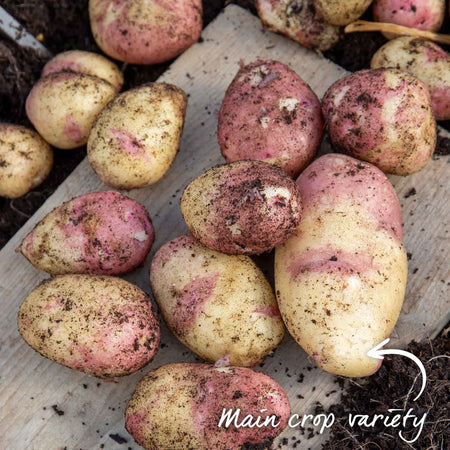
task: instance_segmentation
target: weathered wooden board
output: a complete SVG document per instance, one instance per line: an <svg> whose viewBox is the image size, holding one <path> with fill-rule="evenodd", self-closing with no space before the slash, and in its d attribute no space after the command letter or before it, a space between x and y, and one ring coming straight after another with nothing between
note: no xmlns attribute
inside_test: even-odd
<svg viewBox="0 0 450 450"><path fill-rule="evenodd" d="M85 159L55 193L0 252L0 399L0 449L78 449L89 450L102 447L109 449L138 448L124 428L124 408L139 379L150 369L169 362L196 361L195 356L175 340L164 326L162 340L164 344L151 364L139 372L114 382L104 382L46 360L27 346L16 331L17 311L24 298L46 275L33 268L23 257L14 251L26 233L50 210L76 195L105 188ZM144 204L150 212L156 229L157 239L145 265L125 278L149 292L148 267L155 250L168 240L187 231L179 209L179 198L185 185L212 165L223 162L217 141L215 109L219 108L225 91L237 70L239 59L249 62L259 57L278 59L290 65L321 97L328 86L346 73L342 68L282 37L263 31L258 19L236 6L230 6L203 33L204 41L196 45L179 58L163 76L163 80L177 84L190 94L185 128L180 151L172 168L160 182L146 189L131 191L129 195ZM407 296L400 320L393 336L392 345L404 345L413 338L420 340L435 335L448 319L448 263L449 259L448 210L450 164L445 156L433 160L419 173L406 178L391 177L404 207L405 245L411 254ZM316 367L288 335L275 353L265 361L261 369L282 384L290 397L292 412L303 416L320 401L325 407L335 401L340 392L334 378ZM305 442L295 448L319 448L324 435L307 440L300 429L288 428L274 445L289 449L289 444L283 444L280 438L288 438L291 446L298 438ZM119 445L112 437L116 433L129 441ZM322 151L329 151L329 145L324 142ZM408 195L413 187L416 195Z"/></svg>

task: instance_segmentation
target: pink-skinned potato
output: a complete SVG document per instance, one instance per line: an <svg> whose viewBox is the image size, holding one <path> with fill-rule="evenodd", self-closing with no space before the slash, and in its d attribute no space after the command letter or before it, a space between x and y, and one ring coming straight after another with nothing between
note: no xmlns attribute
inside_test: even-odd
<svg viewBox="0 0 450 450"><path fill-rule="evenodd" d="M163 245L155 255L151 265L150 278L153 294L166 323L170 329L181 342L206 361L215 363L219 360L226 360L233 366L250 367L261 363L264 358L278 346L284 335L284 328L273 291L263 273L249 257L244 255L228 255L211 250L204 246L191 235L183 235Z"/></svg>
<svg viewBox="0 0 450 450"><path fill-rule="evenodd" d="M56 73L66 71L82 73L100 78L112 84L116 89L119 92L124 82L124 78L122 73L114 62L99 54L91 52L78 50L73 50L60 53L46 63L40 76L44 77L52 73Z"/></svg>
<svg viewBox="0 0 450 450"><path fill-rule="evenodd" d="M278 167L262 161L246 160L215 166L193 180L185 189L181 198L181 212L192 234L205 246L216 251L229 254L258 254L269 251L286 240L294 231L301 218L301 196L293 180Z"/></svg>
<svg viewBox="0 0 450 450"><path fill-rule="evenodd" d="M195 0L89 0L89 12L91 28L95 40L101 49L108 55L117 60L133 64L157 64L170 60L183 52L199 39L202 27L202 0Z"/></svg>
<svg viewBox="0 0 450 450"><path fill-rule="evenodd" d="M323 132L323 124L320 101L311 89L292 69L280 62L268 60L258 60L258 61L242 66L228 88L222 103L218 124L218 137L222 153L228 162L249 159L256 159L277 165L292 177L297 176L313 158L322 140Z"/></svg>
<svg viewBox="0 0 450 450"><path fill-rule="evenodd" d="M152 360L159 346L160 338L159 323L148 296L136 286L120 278L105 276L68 274L54 277L44 281L31 292L21 305L18 316L18 329L24 340L35 350L45 357L65 366L102 378L106 378L128 375L138 370Z"/></svg>
<svg viewBox="0 0 450 450"><path fill-rule="evenodd" d="M42 219L24 239L18 249L35 267L53 275L69 273L116 275L128 272L139 266L144 260L154 242L154 230L147 210L140 204L134 200L114 191L100 191L79 196L59 206Z"/></svg>
<svg viewBox="0 0 450 450"><path fill-rule="evenodd" d="M413 75L393 68L381 68L358 71L337 81L327 90L322 101L323 113L333 147L338 151L371 163L387 173L399 175L408 175L420 170L428 163L435 148L437 136L437 128L429 92L425 84Z"/></svg>
<svg viewBox="0 0 450 450"><path fill-rule="evenodd" d="M206 450L237 450L257 446L271 441L282 432L287 425L290 409L288 397L280 385L267 375L248 368L228 367L215 367L211 365L194 363L177 363L163 366L150 372L141 380L127 406L125 415L126 427L137 443L147 450L183 450L187 449ZM227 419L222 419L224 410L230 410L233 415L239 408L237 423L240 424L247 415L253 416L252 424L256 419L261 426L247 426L237 427L232 417L227 427Z"/></svg>
<svg viewBox="0 0 450 450"><path fill-rule="evenodd" d="M404 300L407 274L407 257L402 242L402 223L400 203L392 185L384 174L373 165L341 154L326 154L315 161L296 179L302 194L304 209L302 220L295 234L275 250L275 285L278 304L287 329L297 342L321 368L334 374L351 377L371 376L379 367L382 361L367 356L367 352L390 336L397 320Z"/></svg>
<svg viewBox="0 0 450 450"><path fill-rule="evenodd" d="M82 73L66 72L60 72L50 74L42 78L35 84L26 100L26 112L29 119L43 138L52 145L60 149L72 149L86 144L91 128L100 112L115 96L117 92L114 86L100 78Z"/></svg>

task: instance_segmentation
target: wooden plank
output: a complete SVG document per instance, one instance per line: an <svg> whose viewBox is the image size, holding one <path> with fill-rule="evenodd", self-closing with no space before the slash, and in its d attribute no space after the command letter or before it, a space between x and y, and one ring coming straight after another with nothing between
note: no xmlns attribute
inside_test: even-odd
<svg viewBox="0 0 450 450"><path fill-rule="evenodd" d="M151 369L170 362L199 361L194 355L186 349L163 327L162 341L163 345L152 363L137 373L114 382L105 382L58 365L33 352L20 337L16 328L17 313L23 299L46 275L33 268L15 249L36 223L55 207L77 195L105 188L85 159L59 188L0 252L0 392L0 421L2 425L1 449L94 449L103 444L106 449L138 448L124 428L124 409L139 379ZM156 243L144 266L125 277L149 293L148 269L153 253L165 242L187 231L179 209L179 198L184 187L195 177L211 166L222 162L216 135L217 120L213 111L219 108L226 89L238 69L241 58L247 63L259 57L277 59L290 65L321 97L330 84L347 73L342 68L282 37L263 31L258 19L236 6L229 6L203 33L204 41L194 46L178 59L160 79L179 85L190 95L185 127L179 154L169 172L160 182L146 189L130 191L129 195L144 204L151 214L156 230ZM449 258L448 229L449 167L447 157L440 157L431 161L423 171L407 178L391 177L404 207L405 243L411 255L407 293L400 320L394 334L393 345L405 345L411 338L420 339L433 336L448 319L448 263ZM308 413L318 401L325 406L335 402L340 392L333 376L317 368L291 337L287 336L279 347L259 368L280 382L290 397L292 412L301 415ZM274 445L289 449L298 438L305 442L295 448L319 448L325 437L320 435L306 441L301 428L288 428ZM129 441L124 445L117 444L110 434L119 434ZM331 150L325 139L321 152ZM407 195L414 186L416 195ZM282 444L287 437L289 444Z"/></svg>

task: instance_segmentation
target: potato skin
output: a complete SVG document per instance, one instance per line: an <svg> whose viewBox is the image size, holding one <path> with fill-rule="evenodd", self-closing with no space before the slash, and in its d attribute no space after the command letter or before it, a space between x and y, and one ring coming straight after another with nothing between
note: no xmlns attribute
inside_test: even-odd
<svg viewBox="0 0 450 450"><path fill-rule="evenodd" d="M153 311L149 297L136 286L119 278L104 276L70 274L57 276L44 281L31 292L20 307L18 318L19 332L27 343L40 354L62 365L102 378L128 375L146 365L153 357L159 347L160 337L159 323Z"/></svg>
<svg viewBox="0 0 450 450"><path fill-rule="evenodd" d="M60 149L72 149L86 144L90 130L97 116L107 103L113 99L116 94L116 89L109 83L97 77L79 73L62 72L51 74L39 80L32 89L26 101L26 112L29 119L44 139L52 145Z"/></svg>
<svg viewBox="0 0 450 450"><path fill-rule="evenodd" d="M202 0L127 0L89 0L89 11L91 28L94 38L101 49L107 54L115 59L133 64L158 64L169 60L179 55L199 39L202 27Z"/></svg>
<svg viewBox="0 0 450 450"><path fill-rule="evenodd" d="M53 164L53 153L49 145L35 132L23 126L5 123L0 123L0 196L13 199L24 195L39 185L46 179L52 168Z"/></svg>
<svg viewBox="0 0 450 450"><path fill-rule="evenodd" d="M291 0L256 0L255 4L258 14L264 25L268 27L271 31L283 34L305 47L325 51L329 49L338 42L340 35L339 28L326 22L324 18L316 8L314 0L304 0L300 2L296 2Z"/></svg>
<svg viewBox="0 0 450 450"><path fill-rule="evenodd" d="M177 153L182 132L187 104L187 97L183 90L173 85L164 83L151 83L120 94L101 112L90 133L87 149L89 162L96 173L104 183L116 189L130 189L146 187L158 181L169 169Z"/></svg>
<svg viewBox="0 0 450 450"><path fill-rule="evenodd" d="M337 26L344 26L358 19L366 10L372 2L372 0L315 0L314 5L316 8L328 23Z"/></svg>
<svg viewBox="0 0 450 450"><path fill-rule="evenodd" d="M37 268L51 274L80 273L115 275L126 273L138 267L144 260L154 242L154 230L148 213L144 207L137 202L117 192L109 191L100 191L79 196L58 207L41 220L22 242L18 250Z"/></svg>
<svg viewBox="0 0 450 450"><path fill-rule="evenodd" d="M277 165L292 177L297 176L313 158L321 142L323 135L323 123L320 102L309 86L289 67L277 61L259 60L241 68L228 88L221 106L218 124L218 137L222 153L228 162L239 160L252 159L262 160Z"/></svg>
<svg viewBox="0 0 450 450"><path fill-rule="evenodd" d="M141 380L127 406L125 416L127 429L137 442L147 450L184 450L188 449L205 450L239 450L246 445L268 443L286 428L290 412L289 401L281 386L265 374L247 368L227 367L215 367L211 365L191 363L177 363L163 366L151 372ZM225 426L218 427L224 409L234 410L241 408L239 423L246 415L251 414L254 418L261 417L261 423L271 416L277 416L278 426L266 425L260 428Z"/></svg>
<svg viewBox="0 0 450 450"><path fill-rule="evenodd" d="M150 278L153 294L166 323L170 329L181 342L206 361L214 363L223 358L229 359L230 365L247 367L259 364L281 341L284 335L284 328L272 288L262 272L248 256L228 255L211 250L204 246L191 235L184 235L172 240L161 247L155 255L151 265Z"/></svg>
<svg viewBox="0 0 450 450"><path fill-rule="evenodd" d="M119 93L124 81L123 74L113 62L99 54L91 52L78 50L73 50L60 53L45 64L41 76L44 77L52 73L67 71L82 73L101 78L113 85Z"/></svg>
<svg viewBox="0 0 450 450"><path fill-rule="evenodd" d="M435 148L437 135L436 122L433 114L430 96L425 84L411 74L391 68L362 70L337 81L327 90L322 101L323 112L333 146L338 151L372 163L385 172L398 175L407 175L421 170L428 162Z"/></svg>
<svg viewBox="0 0 450 450"><path fill-rule="evenodd" d="M436 120L450 120L450 55L440 47L434 43L425 39L411 36L402 36L388 42L379 49L373 56L371 62L371 68L391 67L408 72L415 76L425 83L430 93L433 110Z"/></svg>
<svg viewBox="0 0 450 450"><path fill-rule="evenodd" d="M192 234L206 247L226 254L258 254L270 250L284 241L291 235L301 218L301 196L293 180L279 168L261 161L238 161L214 167L193 180L185 189L181 198L181 212Z"/></svg>
<svg viewBox="0 0 450 450"><path fill-rule="evenodd" d="M275 283L278 303L285 324L292 336L316 362L323 369L334 374L352 377L369 376L380 367L380 361L366 356L367 352L387 338L393 329L398 318L404 297L407 273L407 258L402 242L402 228L400 204L392 185L382 172L370 164L340 154L328 154L316 160L298 178L297 183L302 193L304 202L304 216L294 235L275 250Z"/></svg>

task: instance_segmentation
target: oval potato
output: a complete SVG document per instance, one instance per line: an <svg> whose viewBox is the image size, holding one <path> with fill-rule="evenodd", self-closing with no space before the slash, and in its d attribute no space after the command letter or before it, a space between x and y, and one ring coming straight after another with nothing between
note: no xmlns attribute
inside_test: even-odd
<svg viewBox="0 0 450 450"><path fill-rule="evenodd" d="M281 341L284 335L284 328L272 288L262 272L248 256L227 255L211 250L204 246L191 235L184 235L172 240L161 247L155 255L151 265L150 278L153 294L166 323L170 329L181 342L206 361L213 362L224 359L234 366L253 366L260 363Z"/></svg>
<svg viewBox="0 0 450 450"><path fill-rule="evenodd" d="M27 343L40 354L64 366L103 378L127 375L138 370L151 360L159 347L160 337L159 323L153 311L149 297L135 285L115 277L73 274L57 276L44 281L31 292L20 307L18 318L19 332Z"/></svg>
<svg viewBox="0 0 450 450"><path fill-rule="evenodd" d="M316 160L298 178L297 183L302 193L304 202L304 216L294 235L275 250L275 283L279 307L286 326L293 337L316 362L323 369L334 374L352 377L370 376L379 368L381 361L367 356L367 352L387 338L394 328L401 309L405 291L407 272L407 258L402 242L402 226L400 204L392 185L382 172L370 164L340 154L328 154Z"/></svg>
<svg viewBox="0 0 450 450"><path fill-rule="evenodd" d="M372 2L372 0L315 0L314 5L318 11L324 18L326 22L335 26L344 26L358 19L367 9Z"/></svg>
<svg viewBox="0 0 450 450"><path fill-rule="evenodd" d="M163 366L151 372L141 380L127 406L125 415L126 427L138 444L149 450L183 450L187 449L206 450L236 450L271 441L286 427L290 412L289 400L281 386L265 374L247 368L227 367L215 367L207 364L180 363ZM256 419L261 426L253 426L235 427L233 419L228 427L226 419L221 421L223 410L232 410L233 414L239 408L237 423L241 423L248 414L253 416L252 424Z"/></svg>

